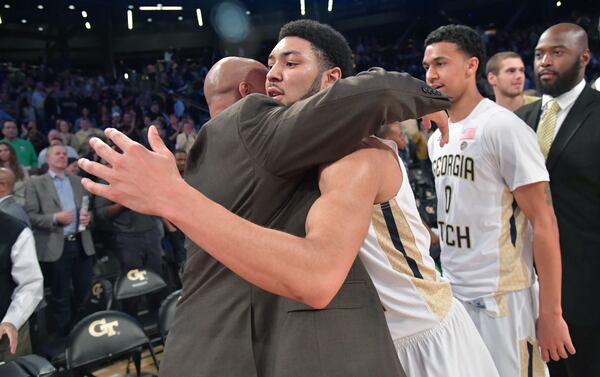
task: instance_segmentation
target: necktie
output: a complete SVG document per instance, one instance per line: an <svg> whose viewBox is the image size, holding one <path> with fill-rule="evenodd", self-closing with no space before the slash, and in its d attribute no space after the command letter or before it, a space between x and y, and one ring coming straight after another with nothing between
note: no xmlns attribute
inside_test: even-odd
<svg viewBox="0 0 600 377"><path fill-rule="evenodd" d="M555 100L551 100L546 104L546 109L543 113L539 122L537 130L537 137L540 148L543 154L545 159L547 159L548 155L554 136L556 125L557 118L557 114L560 109L560 107Z"/></svg>

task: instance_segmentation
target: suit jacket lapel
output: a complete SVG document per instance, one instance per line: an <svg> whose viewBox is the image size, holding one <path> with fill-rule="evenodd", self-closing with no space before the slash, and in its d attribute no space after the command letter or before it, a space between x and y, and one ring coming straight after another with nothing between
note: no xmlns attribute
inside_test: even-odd
<svg viewBox="0 0 600 377"><path fill-rule="evenodd" d="M541 113L541 100L539 100L533 108L531 112L526 116L525 122L535 131L537 131L537 129Z"/></svg>
<svg viewBox="0 0 600 377"><path fill-rule="evenodd" d="M68 179L69 178L73 192L76 206L78 209L81 205L83 194L82 187L79 183L80 183L80 179L78 177L68 174L67 175Z"/></svg>
<svg viewBox="0 0 600 377"><path fill-rule="evenodd" d="M43 180L44 185L46 190L50 195L53 200L59 208L61 208L60 203L56 189L52 181L52 176L51 178L50 174L46 173Z"/></svg>
<svg viewBox="0 0 600 377"><path fill-rule="evenodd" d="M546 164L548 170L551 170L558 160L558 158L565 148L573 136L581 126L592 110L592 106L589 106L589 102L593 99L591 95L592 88L585 87L583 91L575 102L561 126L551 146Z"/></svg>

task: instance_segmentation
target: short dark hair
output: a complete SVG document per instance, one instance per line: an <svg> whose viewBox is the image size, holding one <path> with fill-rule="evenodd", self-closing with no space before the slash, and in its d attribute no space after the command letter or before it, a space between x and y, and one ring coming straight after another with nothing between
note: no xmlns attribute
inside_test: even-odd
<svg viewBox="0 0 600 377"><path fill-rule="evenodd" d="M352 51L346 39L337 31L327 24L323 24L313 20L303 19L289 22L280 28L279 41L286 37L298 37L306 40L311 43L313 49L317 54L321 61L322 68L327 69L338 67L342 70L342 77L346 77L353 74L353 66Z"/></svg>
<svg viewBox="0 0 600 377"><path fill-rule="evenodd" d="M498 75L503 61L508 58L517 58L521 59L521 56L515 52L510 51L501 52L497 53L490 57L486 65L486 70L485 72L487 76L490 72L497 76Z"/></svg>
<svg viewBox="0 0 600 377"><path fill-rule="evenodd" d="M432 44L442 42L448 42L453 43L458 46L458 49L470 57L476 57L479 61L479 65L477 70L477 74L480 74L483 70L486 58L486 52L484 44L478 33L473 29L464 25L446 25L438 28L430 33L425 40L424 47L426 47Z"/></svg>

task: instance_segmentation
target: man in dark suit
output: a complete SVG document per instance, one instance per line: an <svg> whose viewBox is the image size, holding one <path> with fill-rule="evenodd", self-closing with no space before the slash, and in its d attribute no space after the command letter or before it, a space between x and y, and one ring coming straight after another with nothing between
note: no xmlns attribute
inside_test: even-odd
<svg viewBox="0 0 600 377"><path fill-rule="evenodd" d="M85 296L91 288L93 256L95 252L90 230L86 228L82 232L77 228L81 225L87 227L91 219L90 212L79 214L83 198L86 193L81 184L81 178L66 173L67 161L67 151L61 144L49 147L47 154L48 172L42 176L32 177L26 187L26 211L30 218L35 239L38 258L42 265L44 276L49 283L52 295L50 300L53 322L59 335L68 335L73 317L71 299L71 284L74 289L75 306L76 310L83 304Z"/></svg>
<svg viewBox="0 0 600 377"><path fill-rule="evenodd" d="M535 50L534 68L537 85L543 96L541 100L521 108L516 113L536 131L542 151L547 158L546 165L550 175L550 186L559 229L562 256L563 310L577 354L557 363L551 362L549 366L552 377L561 376L600 376L600 314L600 303L598 296L600 285L597 275L600 264L600 159L597 154L600 143L600 94L587 86L584 79L585 69L590 59L586 32L577 25L564 23L552 26L541 35Z"/></svg>
<svg viewBox="0 0 600 377"><path fill-rule="evenodd" d="M183 294L161 366L161 375L215 376L404 376L391 341L377 293L361 262L353 257L346 263L335 264L336 254L317 248L308 253L276 253L270 248L247 250L244 241L222 245L202 244L202 224L209 220L232 230L221 217L203 217L194 210L202 194L239 215L260 225L302 236L308 210L319 196L316 167L321 163L337 160L354 149L359 141L387 121L411 119L449 107L449 100L409 75L377 70L342 79L351 69L351 52L344 38L328 26L304 20L290 23L282 28L280 39L269 60L271 69L267 78L267 92L271 98L253 94L237 102L205 125L190 154L186 175L187 184L180 179L171 154L163 154L155 127L148 133L156 152L147 151L112 129L106 134L123 148L123 155L109 151L107 145L93 138L93 146L114 168L110 170L88 161L82 161L81 166L90 173L106 178L111 186L104 186L85 181L86 188L138 211L166 217L191 238L185 272ZM164 195L156 192L166 181L179 194L167 203ZM138 172L151 166L154 174L140 179ZM146 188L143 194L135 187L138 183ZM117 184L114 173L126 179ZM248 237L258 236L250 232L241 232Z"/></svg>

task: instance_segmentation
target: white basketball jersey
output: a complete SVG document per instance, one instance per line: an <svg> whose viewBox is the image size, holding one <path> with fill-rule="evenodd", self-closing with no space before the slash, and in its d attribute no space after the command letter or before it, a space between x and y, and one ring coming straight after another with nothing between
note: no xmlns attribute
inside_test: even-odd
<svg viewBox="0 0 600 377"><path fill-rule="evenodd" d="M483 99L466 118L457 123L449 122L450 132L449 144L439 147L440 131L436 131L429 141L429 148L438 199L438 227L440 234L442 268L444 276L450 280L455 296L464 302L530 287L534 280L532 256L532 231L529 222L518 207L512 193L518 187L537 182L548 181L549 177L535 134L524 122L511 112L487 99Z"/></svg>
<svg viewBox="0 0 600 377"><path fill-rule="evenodd" d="M387 202L374 205L370 227L359 255L377 290L384 308L389 329L394 340L409 336L436 326L445 318L451 308L452 296L450 285L447 281L443 280L435 268L435 263L429 255L430 236L419 215L412 190L408 181L408 176L403 164L399 159L403 178L401 186L395 197ZM396 143L379 139L383 142L397 152Z"/></svg>

